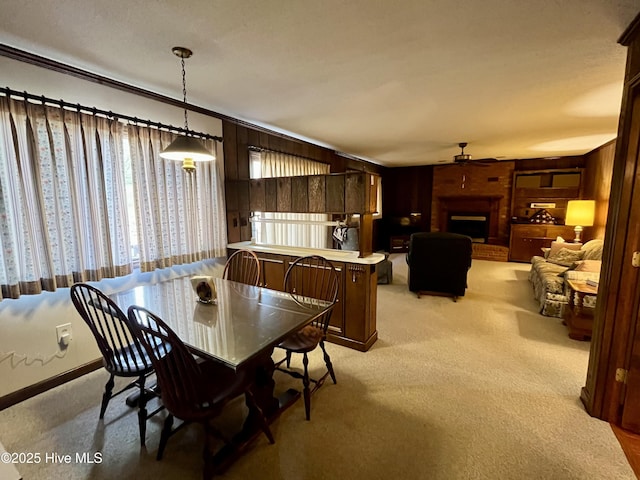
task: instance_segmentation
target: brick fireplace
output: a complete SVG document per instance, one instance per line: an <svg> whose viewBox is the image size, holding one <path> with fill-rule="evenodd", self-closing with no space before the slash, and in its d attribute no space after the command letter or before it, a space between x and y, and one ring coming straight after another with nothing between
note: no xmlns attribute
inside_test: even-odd
<svg viewBox="0 0 640 480"><path fill-rule="evenodd" d="M488 216L488 222L485 245L507 246L509 242L509 224L514 166L514 161L503 161L483 166L465 165L446 165L434 167L433 184L430 227L432 231L450 231L449 225L451 216L473 217L478 216ZM474 250L481 247L478 241L474 246Z"/></svg>

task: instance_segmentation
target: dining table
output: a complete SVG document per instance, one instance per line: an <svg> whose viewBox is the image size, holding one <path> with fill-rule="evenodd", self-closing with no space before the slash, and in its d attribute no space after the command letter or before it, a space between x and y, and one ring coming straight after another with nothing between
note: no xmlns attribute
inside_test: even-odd
<svg viewBox="0 0 640 480"><path fill-rule="evenodd" d="M270 423L300 397L300 391L289 389L276 396L273 375L275 367L272 357L274 349L284 338L308 324L334 306L330 302L266 288L244 284L221 278L212 278L215 288L214 299L209 303L201 303L189 277L179 277L111 294L110 298L125 312L131 304L144 307L163 319L191 351L194 355L221 363L235 370L247 369L252 378L251 390L256 402ZM241 431L234 436L234 445L246 443L260 434L259 423L250 412L244 422ZM217 456L216 464L223 463L232 453L225 447Z"/></svg>

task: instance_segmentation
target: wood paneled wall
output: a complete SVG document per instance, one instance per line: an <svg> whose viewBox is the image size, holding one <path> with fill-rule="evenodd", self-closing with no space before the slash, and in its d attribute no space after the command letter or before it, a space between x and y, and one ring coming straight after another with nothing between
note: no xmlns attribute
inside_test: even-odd
<svg viewBox="0 0 640 480"><path fill-rule="evenodd" d="M408 167L386 168L382 174L382 209L384 218L391 217L405 217L412 213L421 213L421 219L419 223L422 230L428 231L431 214L432 188L433 182L433 166L418 166L414 167Z"/></svg>
<svg viewBox="0 0 640 480"><path fill-rule="evenodd" d="M604 239L607 221L607 214L610 195L616 144L615 139L585 155L585 168L583 198L588 199L592 199L596 201L596 210L594 226L584 233L588 234L588 238L597 238Z"/></svg>

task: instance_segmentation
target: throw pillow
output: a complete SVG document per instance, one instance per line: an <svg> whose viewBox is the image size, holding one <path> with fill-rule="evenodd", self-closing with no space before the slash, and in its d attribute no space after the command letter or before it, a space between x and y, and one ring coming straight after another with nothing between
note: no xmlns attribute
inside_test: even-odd
<svg viewBox="0 0 640 480"><path fill-rule="evenodd" d="M573 250L566 248L561 248L556 254L550 255L547 259L548 262L568 267L570 267L576 262L582 259L584 252L581 250Z"/></svg>
<svg viewBox="0 0 640 480"><path fill-rule="evenodd" d="M551 244L550 250L547 258L552 257L558 253L563 248L571 250L580 250L583 245L580 243L575 243L563 242L553 241Z"/></svg>
<svg viewBox="0 0 640 480"><path fill-rule="evenodd" d="M576 263L574 270L578 271L591 272L600 272L601 266L601 260L596 260L584 259Z"/></svg>
<svg viewBox="0 0 640 480"><path fill-rule="evenodd" d="M585 253L584 254L583 259L588 260L602 260L603 240L599 239L594 239L587 242L583 245L582 249Z"/></svg>

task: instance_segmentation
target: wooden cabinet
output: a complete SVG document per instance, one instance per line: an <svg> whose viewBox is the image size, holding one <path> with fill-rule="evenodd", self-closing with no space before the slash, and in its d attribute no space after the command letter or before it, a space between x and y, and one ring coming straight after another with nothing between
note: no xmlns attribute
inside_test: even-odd
<svg viewBox="0 0 640 480"><path fill-rule="evenodd" d="M261 278L260 285L266 288L282 291L284 286L284 280L286 271L288 267L288 257L279 255L274 255L263 253L259 253L258 257L260 261L261 271Z"/></svg>
<svg viewBox="0 0 640 480"><path fill-rule="evenodd" d="M330 340L348 347L363 351L367 351L377 338L376 321L377 289L377 273L375 265L368 265L347 263L343 284L345 303L342 310L344 317L344 332L340 335L329 336Z"/></svg>
<svg viewBox="0 0 640 480"><path fill-rule="evenodd" d="M560 223L564 223L568 200L581 198L583 183L582 179L583 169L578 168L520 171L514 171L512 199L512 221L527 222L538 211L544 209ZM573 227L566 225L518 223L511 225L509 260L514 261L529 262L532 256L542 254L541 248L549 247L552 241L561 236L566 240L574 239Z"/></svg>
<svg viewBox="0 0 640 480"><path fill-rule="evenodd" d="M569 333L569 337L576 340L590 340L592 335L594 312L594 308L584 307L584 300L585 296L597 296L598 291L598 287L590 285L585 282L572 280L566 280L570 290L568 305L564 308L563 323L567 326Z"/></svg>
<svg viewBox="0 0 640 480"><path fill-rule="evenodd" d="M252 211L270 211L304 213L371 214L377 210L377 191L379 179L378 175L361 172L356 173L284 177L278 177L274 179L254 179L247 181L236 181L237 186L232 193L238 198L237 202L242 203L240 198L248 193L249 197L245 203L249 205ZM240 185L244 183L249 186Z"/></svg>
<svg viewBox="0 0 640 480"><path fill-rule="evenodd" d="M552 241L560 236L566 239L571 239L574 235L573 227L561 225L529 224L512 224L511 228L509 258L511 261L530 262L533 255L542 255L541 248L550 247Z"/></svg>
<svg viewBox="0 0 640 480"><path fill-rule="evenodd" d="M410 239L410 235L398 235L390 237L389 248L390 253L401 253L408 252L409 248Z"/></svg>

